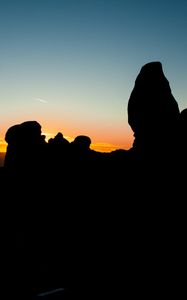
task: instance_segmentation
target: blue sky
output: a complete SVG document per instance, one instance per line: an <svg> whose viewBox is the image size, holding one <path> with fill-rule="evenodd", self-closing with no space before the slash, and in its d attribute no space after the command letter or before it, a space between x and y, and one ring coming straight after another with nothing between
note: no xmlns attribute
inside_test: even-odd
<svg viewBox="0 0 187 300"><path fill-rule="evenodd" d="M120 147L128 148L131 144L133 139L132 132L127 122L127 103L137 75L140 69L145 63L156 60L162 62L164 73L169 81L172 92L181 110L187 106L187 1L171 1L159 0L155 1L109 0L62 0L0 1L0 123L0 137L2 142L6 130L10 126L30 119L34 119L40 122L44 131L53 134L62 131L66 136L74 137L79 134L88 134L94 143L105 143Z"/></svg>

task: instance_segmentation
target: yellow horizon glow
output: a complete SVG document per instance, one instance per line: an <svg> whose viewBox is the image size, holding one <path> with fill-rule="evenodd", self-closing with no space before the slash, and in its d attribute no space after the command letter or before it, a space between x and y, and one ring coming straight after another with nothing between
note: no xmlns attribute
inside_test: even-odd
<svg viewBox="0 0 187 300"><path fill-rule="evenodd" d="M61 132L66 139L71 142L79 135L85 135L91 137L91 143L90 148L96 151L101 152L110 152L115 150L120 149L128 150L131 146L133 142L133 134L130 128L120 123L116 125L111 123L104 124L98 123L94 124L90 123L86 124L85 122L77 122L76 124L71 120L66 122L65 119L62 123L57 117L55 120L49 119L40 118L37 123L42 124L41 128L42 130L41 134L45 136L45 140L47 143L50 138L54 138L58 132ZM8 128L14 125L23 123L24 119L29 120L29 118L20 118L14 119L10 122L7 121L3 123L0 129L0 152L6 152L7 148L7 144L5 140L5 136Z"/></svg>
<svg viewBox="0 0 187 300"><path fill-rule="evenodd" d="M92 132L83 131L82 133L78 133L82 131L80 130L76 130L64 128L63 130L59 129L60 126L50 126L52 127L46 126L45 128L43 127L42 133L45 137L45 141L48 142L50 138L54 138L58 132L66 132L69 134L63 134L64 138L71 142L75 139L75 137L79 135L79 134L91 136L91 140L92 140L90 147L93 150L100 152L110 152L114 151L118 149L122 149L127 150L131 147L132 143L132 137L128 134L130 133L126 132L125 136L121 136L121 134L118 130L117 133L113 130L110 130L110 132L106 131L103 132L98 130L97 136ZM0 140L0 152L4 154L7 150L7 144L3 137L1 133ZM5 129L4 132L6 132Z"/></svg>
<svg viewBox="0 0 187 300"><path fill-rule="evenodd" d="M110 152L114 151L118 149L126 149L123 146L110 144L111 143L101 143L97 142L99 143L92 143L90 148L93 150L100 152Z"/></svg>
<svg viewBox="0 0 187 300"><path fill-rule="evenodd" d="M7 143L4 141L0 140L0 153L6 153L7 149Z"/></svg>
<svg viewBox="0 0 187 300"><path fill-rule="evenodd" d="M90 149L100 152L109 152L114 151L118 149L124 149L128 150L122 145L116 145L109 143L98 142L94 143L91 143ZM4 141L0 141L0 153L6 153L7 149L7 145L9 145ZM43 133L46 137L46 141L47 143L49 139L55 136L51 133ZM71 142L75 139L74 138L67 136L63 136L70 142Z"/></svg>

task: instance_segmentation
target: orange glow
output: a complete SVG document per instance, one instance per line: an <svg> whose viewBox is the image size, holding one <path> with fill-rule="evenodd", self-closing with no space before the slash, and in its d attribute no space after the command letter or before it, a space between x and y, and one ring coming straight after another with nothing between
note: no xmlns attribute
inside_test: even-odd
<svg viewBox="0 0 187 300"><path fill-rule="evenodd" d="M125 147L121 145L116 145L109 143L97 142L93 142L95 143L92 143L90 148L93 150L101 152L109 152L113 151L117 149L126 149L129 147ZM41 133L47 137L45 139L47 143L49 139L55 137L56 133L47 132L43 132ZM71 142L73 141L75 137L72 137L64 135L64 138Z"/></svg>
<svg viewBox="0 0 187 300"><path fill-rule="evenodd" d="M117 149L123 149L125 148L119 145L115 145L107 143L93 143L90 148L96 151L103 152L109 152L113 151Z"/></svg>
<svg viewBox="0 0 187 300"><path fill-rule="evenodd" d="M90 148L96 151L103 152L109 152L113 151L117 149L129 149L131 145L131 141L130 141L125 145L119 144L115 145L117 144L98 142L94 142L92 143ZM2 153L6 152L7 148L7 143L1 139L0 142L0 153ZM47 137L45 139L47 143L49 139L55 137L56 133L53 133L43 132L41 133ZM73 141L75 137L72 137L64 135L64 138L71 142Z"/></svg>
<svg viewBox="0 0 187 300"><path fill-rule="evenodd" d="M117 149L128 149L128 147L124 147L123 145L116 145L108 143L96 142L98 143L92 143L90 148L96 151L103 152L109 152L113 151ZM5 141L1 140L0 143L0 153L5 153L7 149L7 143ZM54 137L57 134L48 133L43 132L42 135L43 133L46 137L45 141L46 139L47 143L49 139ZM63 136L70 142L71 142L75 139L69 136Z"/></svg>
<svg viewBox="0 0 187 300"><path fill-rule="evenodd" d="M0 139L0 153L5 153L7 149L7 143L4 141Z"/></svg>
<svg viewBox="0 0 187 300"><path fill-rule="evenodd" d="M118 127L113 124L97 124L93 126L93 124L76 124L68 122L66 123L64 120L63 125L58 119L54 122L51 120L42 120L37 121L42 125L42 133L45 137L46 143L50 138L54 138L58 132L61 132L68 141L71 142L75 139L76 136L81 135L85 135L91 137L91 149L101 152L109 152L113 151L117 149L123 149L127 150L132 147L133 139L133 134L130 127L125 127L124 123L119 125ZM11 123L7 123L2 127L1 125L0 140L0 152L6 152L7 144L4 139L5 134L8 128L12 125L22 123L23 119L20 123L20 120L15 120Z"/></svg>

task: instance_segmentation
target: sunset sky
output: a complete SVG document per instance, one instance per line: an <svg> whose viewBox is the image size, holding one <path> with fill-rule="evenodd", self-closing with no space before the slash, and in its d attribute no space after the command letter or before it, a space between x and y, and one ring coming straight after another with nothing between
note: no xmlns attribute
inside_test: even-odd
<svg viewBox="0 0 187 300"><path fill-rule="evenodd" d="M101 151L108 151L118 148L130 149L133 141L133 134L128 124L127 117L127 103L137 75L144 64L151 61L158 61L162 63L165 75L169 81L172 92L179 105L180 110L187 108L187 1L153 0L23 0L0 1L0 152L5 151L4 142L5 131L11 126L29 120L36 120L41 124L43 132L47 138L52 137L60 131L71 140L80 134L88 135L92 141L92 147Z"/></svg>

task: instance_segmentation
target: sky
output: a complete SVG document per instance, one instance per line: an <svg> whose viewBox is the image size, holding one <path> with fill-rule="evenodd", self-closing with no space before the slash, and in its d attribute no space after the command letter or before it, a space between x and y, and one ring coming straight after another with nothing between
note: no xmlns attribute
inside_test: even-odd
<svg viewBox="0 0 187 300"><path fill-rule="evenodd" d="M133 132L128 124L127 115L127 104L137 76L142 66L150 61L161 61L165 75L169 81L172 92L181 110L187 106L187 1L151 0L34 0L0 0L0 152L5 151L5 133L10 126L29 120L36 120L42 125L42 131L46 136L46 140L60 132L70 140L81 134L90 136L92 143L92 148L101 151L110 151L116 149L129 149L133 142Z"/></svg>

